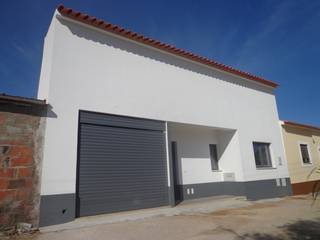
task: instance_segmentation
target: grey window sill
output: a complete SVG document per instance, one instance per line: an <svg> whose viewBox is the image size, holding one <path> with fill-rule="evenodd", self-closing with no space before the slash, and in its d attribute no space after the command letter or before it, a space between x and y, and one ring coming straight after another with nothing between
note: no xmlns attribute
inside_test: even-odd
<svg viewBox="0 0 320 240"><path fill-rule="evenodd" d="M257 170L269 170L278 169L276 167L256 167Z"/></svg>
<svg viewBox="0 0 320 240"><path fill-rule="evenodd" d="M212 172L222 172L222 170L212 170Z"/></svg>
<svg viewBox="0 0 320 240"><path fill-rule="evenodd" d="M303 167L308 167L313 166L313 163L303 163L303 165L302 163Z"/></svg>

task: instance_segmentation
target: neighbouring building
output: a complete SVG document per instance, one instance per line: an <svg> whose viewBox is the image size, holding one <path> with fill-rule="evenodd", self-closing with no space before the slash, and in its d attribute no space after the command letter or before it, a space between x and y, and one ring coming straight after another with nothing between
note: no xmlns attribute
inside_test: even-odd
<svg viewBox="0 0 320 240"><path fill-rule="evenodd" d="M313 192L313 187L316 181L320 181L320 174L315 172L314 169L320 166L320 128L308 125L293 122L289 121L281 121L282 130L283 138L290 177L292 185L292 190L293 194L305 194Z"/></svg>
<svg viewBox="0 0 320 240"><path fill-rule="evenodd" d="M47 106L45 102L40 100L5 95L1 94L0 97L0 188L0 231L22 222L31 224L37 227L39 217L40 189L39 178L41 170L42 149L44 128L45 122L43 117Z"/></svg>
<svg viewBox="0 0 320 240"><path fill-rule="evenodd" d="M105 213L169 205L173 206L182 200L219 195L238 195L253 199L277 197L291 194L291 187L278 119L275 93L276 83L224 65L162 43L70 9L60 6L54 14L45 41L38 97L47 100L51 107L47 112L41 186L40 225L43 226L71 221L77 217Z"/></svg>

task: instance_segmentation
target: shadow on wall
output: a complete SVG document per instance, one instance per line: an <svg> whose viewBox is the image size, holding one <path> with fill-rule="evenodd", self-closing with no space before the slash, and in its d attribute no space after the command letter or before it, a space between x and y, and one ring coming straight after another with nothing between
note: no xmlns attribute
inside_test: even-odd
<svg viewBox="0 0 320 240"><path fill-rule="evenodd" d="M281 227L280 228L284 233L280 235L267 234L257 233L238 235L236 239L239 240L300 240L304 239L313 240L319 240L320 238L320 218L319 218L315 220L300 220L291 224L288 224Z"/></svg>
<svg viewBox="0 0 320 240"><path fill-rule="evenodd" d="M312 136L312 131L309 131L304 129L300 129L295 127L287 126L283 126L283 127L286 132L295 134L304 136L308 137L312 137L313 135Z"/></svg>
<svg viewBox="0 0 320 240"><path fill-rule="evenodd" d="M81 38L84 38L89 41L93 41L113 48L120 49L127 52L147 58L151 59L183 69L194 72L199 74L204 75L221 80L244 87L249 88L260 91L270 94L274 95L273 89L266 87L260 85L249 80L247 80L237 77L215 70L209 68L198 64L190 64L188 60L181 59L180 57L172 57L167 54L156 51L150 48L141 46L136 43L128 41L109 35L104 34L96 30L88 28L85 29L84 27L80 25L66 20L61 17L57 18L60 23L68 27L69 30L75 35Z"/></svg>
<svg viewBox="0 0 320 240"><path fill-rule="evenodd" d="M48 105L47 110L45 117L50 118L58 118L57 114L53 111L53 107L50 105Z"/></svg>
<svg viewBox="0 0 320 240"><path fill-rule="evenodd" d="M209 144L217 144L218 150L218 156L219 160L223 157L226 150L233 137L237 130L227 129L215 128L204 126L195 125L178 123L169 123L168 127L169 137L170 141L176 141L178 144L178 158L191 158L206 159L210 158Z"/></svg>
<svg viewBox="0 0 320 240"><path fill-rule="evenodd" d="M216 139L210 142L210 140L208 141L201 142L201 140L197 141L191 142L192 144L187 145L187 147L184 147L182 153L180 150L179 155L179 159L184 158L210 159L209 143L210 144L217 144L217 149L218 161L219 161L223 158L226 151L233 137L236 132L236 130L217 130L213 132L212 132L212 136L216 136ZM180 146L181 148L181 144L185 144L185 142L182 142L182 143L178 141L178 147ZM211 132L209 129L208 132Z"/></svg>
<svg viewBox="0 0 320 240"><path fill-rule="evenodd" d="M231 130L229 131L220 131L219 136L218 154L218 158L219 162L220 160L224 155L225 151L227 148L232 139L236 132L236 130Z"/></svg>
<svg viewBox="0 0 320 240"><path fill-rule="evenodd" d="M177 161L176 163L177 173L180 185L183 182L182 171L187 175L192 172L192 177L197 176L201 178L212 178L217 180L218 175L213 176L211 167L209 144L216 144L217 148L219 167L225 171L230 171L230 161L233 156L230 153L235 145L230 144L237 130L216 128L194 125L178 123L168 123L168 137L170 142L177 142Z"/></svg>

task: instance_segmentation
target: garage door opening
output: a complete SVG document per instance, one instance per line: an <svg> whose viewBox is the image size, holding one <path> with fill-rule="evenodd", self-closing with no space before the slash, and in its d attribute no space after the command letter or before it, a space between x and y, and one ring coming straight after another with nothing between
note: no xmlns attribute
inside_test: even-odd
<svg viewBox="0 0 320 240"><path fill-rule="evenodd" d="M107 213L163 206L169 204L168 195L168 185L166 149L165 122L152 120L82 111L79 111L79 120L78 154L77 177L77 198L76 209L77 217Z"/></svg>

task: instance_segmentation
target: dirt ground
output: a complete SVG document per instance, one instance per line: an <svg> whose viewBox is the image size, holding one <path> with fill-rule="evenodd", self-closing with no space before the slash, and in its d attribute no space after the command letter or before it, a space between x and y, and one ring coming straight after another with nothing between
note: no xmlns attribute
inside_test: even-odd
<svg viewBox="0 0 320 240"><path fill-rule="evenodd" d="M313 203L311 197L302 196L300 197L289 197L278 201L266 202L259 202L247 207L218 211L211 213L188 214L175 216L164 217L156 217L149 219L131 221L98 225L84 228L75 229L43 233L14 237L10 239L36 240L56 240L60 239L77 240L99 240L103 239L132 240L154 240L173 239L177 240L188 239L207 240L205 239L263 240L301 240L305 239L312 240L320 240L320 200Z"/></svg>

